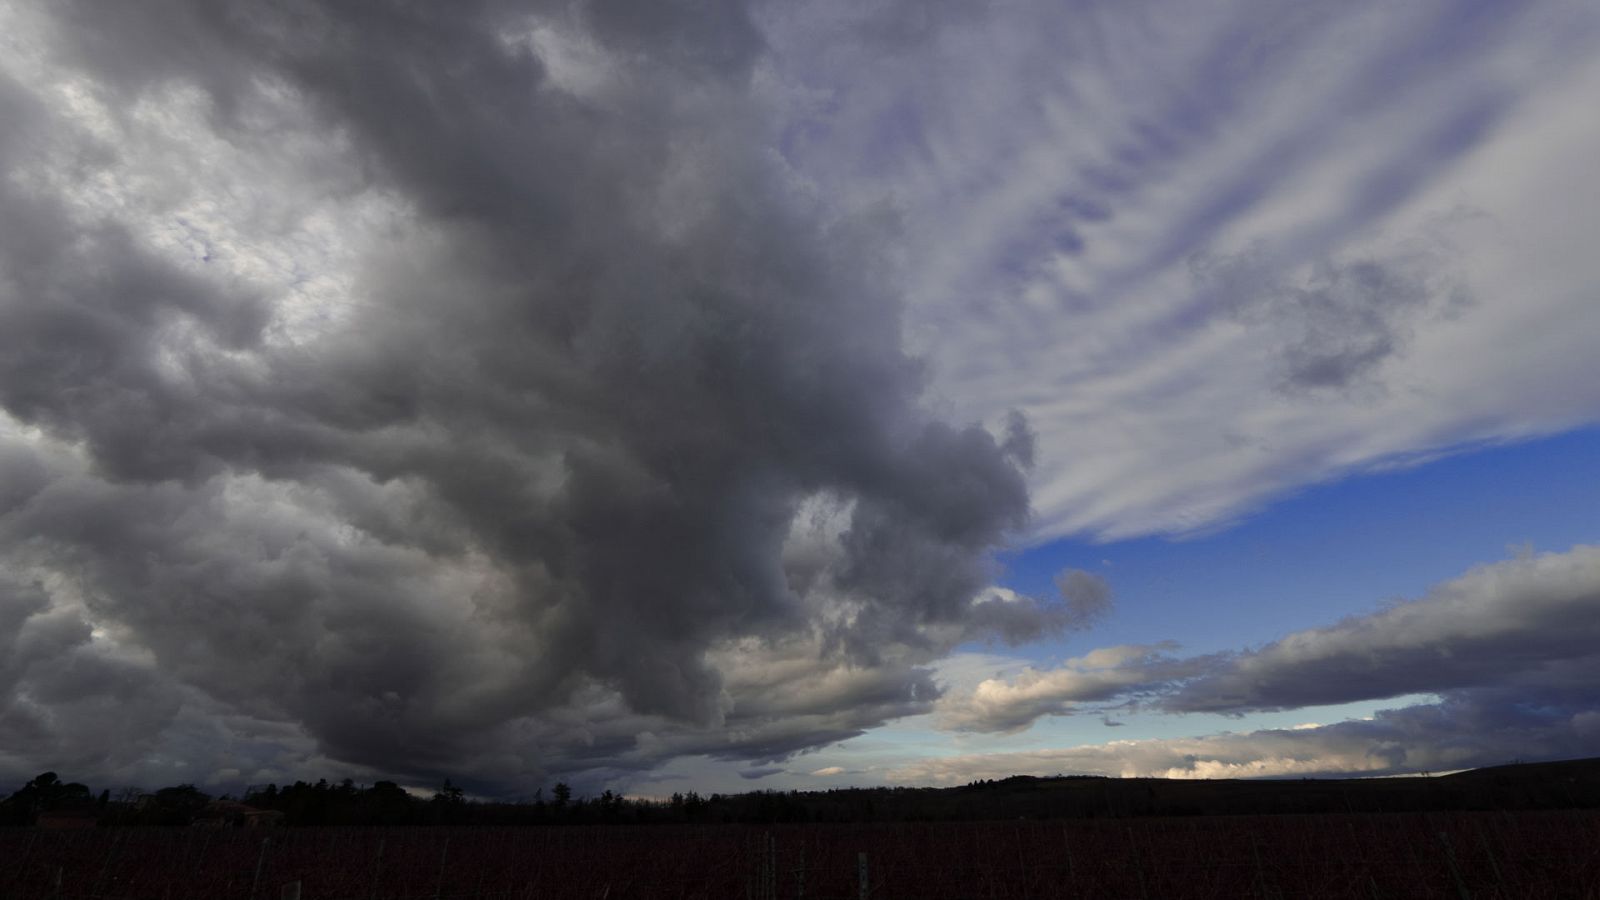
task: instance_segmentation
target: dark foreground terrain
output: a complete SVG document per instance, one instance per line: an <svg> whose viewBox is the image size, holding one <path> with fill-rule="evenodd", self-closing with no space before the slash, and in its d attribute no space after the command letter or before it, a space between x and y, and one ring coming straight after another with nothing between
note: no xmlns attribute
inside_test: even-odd
<svg viewBox="0 0 1600 900"><path fill-rule="evenodd" d="M866 895L875 898L1371 898L1600 898L1600 811L1558 811L1284 815L949 823L481 828L477 827L248 829L104 828L77 831L15 830L0 831L0 895L11 898L144 898L162 900L301 897L305 900L401 898L607 898L813 898L859 898L865 864Z"/></svg>
<svg viewBox="0 0 1600 900"><path fill-rule="evenodd" d="M2 802L18 824L0 828L0 900L394 900L406 898L513 900L691 898L753 900L1058 898L1400 898L1600 898L1600 759L1494 767L1440 777L1226 781L1019 777L943 789L882 788L679 797L660 801L576 797L522 804L472 802L448 786L429 801L416 799L394 785L304 784L247 793L254 806L212 802L189 785L165 789L131 803L82 804L89 789L42 776Z"/></svg>

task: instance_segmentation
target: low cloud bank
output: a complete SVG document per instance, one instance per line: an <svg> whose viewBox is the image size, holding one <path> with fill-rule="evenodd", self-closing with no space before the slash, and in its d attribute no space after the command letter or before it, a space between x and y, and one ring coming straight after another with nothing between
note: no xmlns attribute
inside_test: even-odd
<svg viewBox="0 0 1600 900"><path fill-rule="evenodd" d="M1224 733L1191 738L1119 741L1057 749L963 755L915 760L889 770L887 779L896 783L945 785L1017 775L1089 774L1116 777L1202 778L1244 778L1298 776L1377 776L1463 769L1521 761L1535 761L1593 756L1600 733L1600 716L1591 710L1575 714L1521 705L1513 695L1456 696L1437 703L1381 711L1369 719L1240 733Z"/></svg>
<svg viewBox="0 0 1600 900"><path fill-rule="evenodd" d="M1438 695L1440 702L1385 711L1369 721L1175 741L1128 741L1035 754L997 754L907 766L897 777L961 781L958 771L1081 771L1111 774L1212 775L1414 771L1593 753L1600 715L1600 546L1578 546L1566 552L1531 555L1478 567L1433 589L1424 596L1321 628L1297 632L1258 649L1195 657L1175 656L1176 644L1103 648L1050 670L1028 669L1013 677L984 680L970 691L948 693L936 703L937 722L953 731L1016 732L1047 715L1102 714L1130 706L1173 713L1206 712L1236 714L1383 699L1421 693Z"/></svg>

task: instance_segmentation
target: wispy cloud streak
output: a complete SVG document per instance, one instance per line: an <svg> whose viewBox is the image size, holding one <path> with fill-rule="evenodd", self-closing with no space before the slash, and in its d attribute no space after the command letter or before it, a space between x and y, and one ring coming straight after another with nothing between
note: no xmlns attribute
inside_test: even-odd
<svg viewBox="0 0 1600 900"><path fill-rule="evenodd" d="M950 407L986 417L1020 406L1039 432L1040 464L1033 477L1038 536L1184 533L1224 524L1294 488L1407 458L1552 432L1600 419L1594 362L1576 359L1600 334L1592 288L1600 273L1574 237L1600 227L1600 210L1587 163L1600 149L1594 118L1575 114L1600 83L1595 57L1600 14L1580 3L1487 4L1472 2L1290 6L1245 1L1153 4L997 4L947 24L911 46L853 28L824 29L806 17L778 18L778 33L810 39L785 59L811 92L798 95L789 153L834 196L890 205L902 218L912 331L933 362L937 388Z"/></svg>

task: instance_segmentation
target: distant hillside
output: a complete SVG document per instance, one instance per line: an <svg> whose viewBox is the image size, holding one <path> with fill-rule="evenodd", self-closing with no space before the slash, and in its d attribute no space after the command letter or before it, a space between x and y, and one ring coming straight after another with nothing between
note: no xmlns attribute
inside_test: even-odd
<svg viewBox="0 0 1600 900"><path fill-rule="evenodd" d="M756 793L714 798L709 811L726 821L924 821L1262 814L1408 812L1485 809L1514 810L1600 808L1600 758L1571 761L1506 765L1446 775L1365 779L1183 780L1081 776L1040 777L1020 776L950 788L868 788L798 793Z"/></svg>
<svg viewBox="0 0 1600 900"><path fill-rule="evenodd" d="M979 819L984 818L1062 818L1352 812L1386 812L1487 809L1511 810L1600 808L1600 757L1572 761L1505 765L1447 775L1359 779L1189 780L1083 777L1038 778L1022 776L946 789L882 789L802 795L806 801L827 808L829 798L854 793L856 805L870 800L875 818Z"/></svg>
<svg viewBox="0 0 1600 900"><path fill-rule="evenodd" d="M948 788L854 788L805 792L762 791L733 795L677 794L667 801L632 800L608 791L596 798L576 796L563 784L529 804L472 802L448 782L429 800L417 798L390 781L367 786L323 781L251 789L239 809L275 811L276 819L288 825L549 825L916 822L1336 813L1390 813L1475 810L1600 809L1600 758L1570 761L1505 765L1445 775L1366 779L1186 780L1085 776L1015 777ZM94 808L101 825L182 825L200 818L212 799L188 784L165 788L131 802L108 802L105 792L96 804L85 786L59 783L54 773L46 773L0 803L0 824L31 824L45 811Z"/></svg>

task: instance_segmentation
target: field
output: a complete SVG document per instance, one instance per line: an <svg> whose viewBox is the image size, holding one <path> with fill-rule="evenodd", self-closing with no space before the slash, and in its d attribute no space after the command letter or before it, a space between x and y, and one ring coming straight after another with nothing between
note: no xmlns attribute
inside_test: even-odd
<svg viewBox="0 0 1600 900"><path fill-rule="evenodd" d="M1236 816L924 824L655 826L495 828L284 828L280 829L106 828L56 832L31 829L0 830L0 898L171 900L278 900L299 890L301 900L379 900L383 898L478 898L488 900L578 898L747 898L751 900L860 898L863 884L871 898L1194 898L1600 898L1600 811Z"/></svg>

